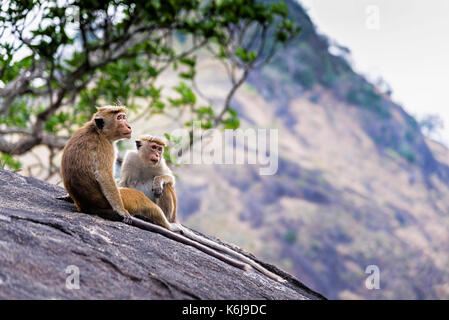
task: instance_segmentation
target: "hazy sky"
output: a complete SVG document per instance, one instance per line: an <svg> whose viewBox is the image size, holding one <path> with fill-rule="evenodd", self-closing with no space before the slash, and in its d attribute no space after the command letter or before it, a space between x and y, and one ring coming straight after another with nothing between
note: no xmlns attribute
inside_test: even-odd
<svg viewBox="0 0 449 320"><path fill-rule="evenodd" d="M449 0L442 0L300 0L308 12L319 31L351 50L351 54L355 69L372 79L381 76L390 84L393 90L393 100L401 105L410 113L420 118L426 114L439 114L445 122L445 128L441 133L441 138L449 147Z"/></svg>

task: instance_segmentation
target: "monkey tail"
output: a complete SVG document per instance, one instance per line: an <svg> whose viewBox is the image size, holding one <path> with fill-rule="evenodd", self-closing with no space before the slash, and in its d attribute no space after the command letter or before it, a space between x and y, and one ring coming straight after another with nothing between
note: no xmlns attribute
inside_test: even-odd
<svg viewBox="0 0 449 320"><path fill-rule="evenodd" d="M178 224L181 233L185 236L191 239L202 243L214 249L221 251L242 261L246 263L270 278L279 282L285 283L287 281L278 275L268 270L253 260L242 254L223 245L219 244L204 237L195 234L183 226Z"/></svg>
<svg viewBox="0 0 449 320"><path fill-rule="evenodd" d="M218 259L233 266L243 270L247 271L251 270L251 266L242 262L229 257L219 253L204 245L191 240L179 234L173 232L167 229L157 225L150 223L144 221L131 216L129 216L123 222L137 227L141 229L150 231L158 233L171 239L194 247L201 251Z"/></svg>
<svg viewBox="0 0 449 320"><path fill-rule="evenodd" d="M175 194L174 187L170 184L167 185L167 186L172 198L173 202L173 210L172 210L170 222L175 222L177 214L177 198Z"/></svg>

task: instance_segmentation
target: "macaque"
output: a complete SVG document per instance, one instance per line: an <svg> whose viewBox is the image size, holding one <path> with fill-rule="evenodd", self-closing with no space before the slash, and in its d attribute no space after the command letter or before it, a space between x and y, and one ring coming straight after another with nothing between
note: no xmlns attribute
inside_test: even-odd
<svg viewBox="0 0 449 320"><path fill-rule="evenodd" d="M163 156L166 144L163 140L157 137L149 136L144 136L135 141L136 145L137 151L128 151L122 165L119 184L120 187L131 188L141 191L161 208L169 222L173 225L177 225L177 230L185 236L193 240L234 257L250 265L269 277L280 282L285 282L285 280L264 268L253 260L238 252L194 233L178 223L176 218L177 200L174 187L175 183L175 178L171 170L167 165Z"/></svg>
<svg viewBox="0 0 449 320"><path fill-rule="evenodd" d="M97 214L108 219L121 220L126 223L147 230L159 233L169 238L194 247L231 265L248 271L251 266L219 253L203 245L174 232L179 232L179 226L169 222L161 208L140 191L128 188L118 188L113 176L113 166L115 159L115 151L113 143L118 140L131 137L132 130L126 119L126 108L121 106L99 107L91 120L78 130L74 134L69 140L63 151L61 166L61 175L66 189L77 208L79 212ZM135 216L143 219L136 219Z"/></svg>
<svg viewBox="0 0 449 320"><path fill-rule="evenodd" d="M166 163L163 154L166 144L162 139L150 136L144 136L136 141L137 151L129 151L126 155L121 169L119 186L132 188L143 192L146 196L157 204L162 210L170 223L176 222L177 204L177 200L174 188L175 184L175 178L171 170Z"/></svg>

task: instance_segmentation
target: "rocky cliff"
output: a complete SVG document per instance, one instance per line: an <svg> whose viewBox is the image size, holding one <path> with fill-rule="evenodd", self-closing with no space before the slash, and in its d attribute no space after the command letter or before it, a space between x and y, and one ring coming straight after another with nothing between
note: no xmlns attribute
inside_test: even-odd
<svg viewBox="0 0 449 320"><path fill-rule="evenodd" d="M288 279L288 284L280 284L255 271L245 272L230 266L193 248L173 241L162 236L117 222L108 221L98 217L77 212L74 205L54 198L65 193L63 188L32 178L22 176L0 169L0 299L322 299L320 295L307 288L294 278L273 266L261 262L264 266ZM73 277L79 270L79 290Z"/></svg>

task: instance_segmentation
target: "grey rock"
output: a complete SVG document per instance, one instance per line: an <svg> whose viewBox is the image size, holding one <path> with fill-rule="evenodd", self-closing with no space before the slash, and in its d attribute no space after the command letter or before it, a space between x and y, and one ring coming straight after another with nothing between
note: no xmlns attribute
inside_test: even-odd
<svg viewBox="0 0 449 320"><path fill-rule="evenodd" d="M55 198L65 194L65 190L55 185L0 169L0 299L323 299L321 295L310 290L296 279L271 265L261 262L264 266L289 280L286 284L277 283L254 270L246 272L228 265L193 248L173 241L160 235L117 222L109 221L96 216L77 212L73 204ZM65 285L75 273L69 266L75 266L79 271L79 289L71 289Z"/></svg>

